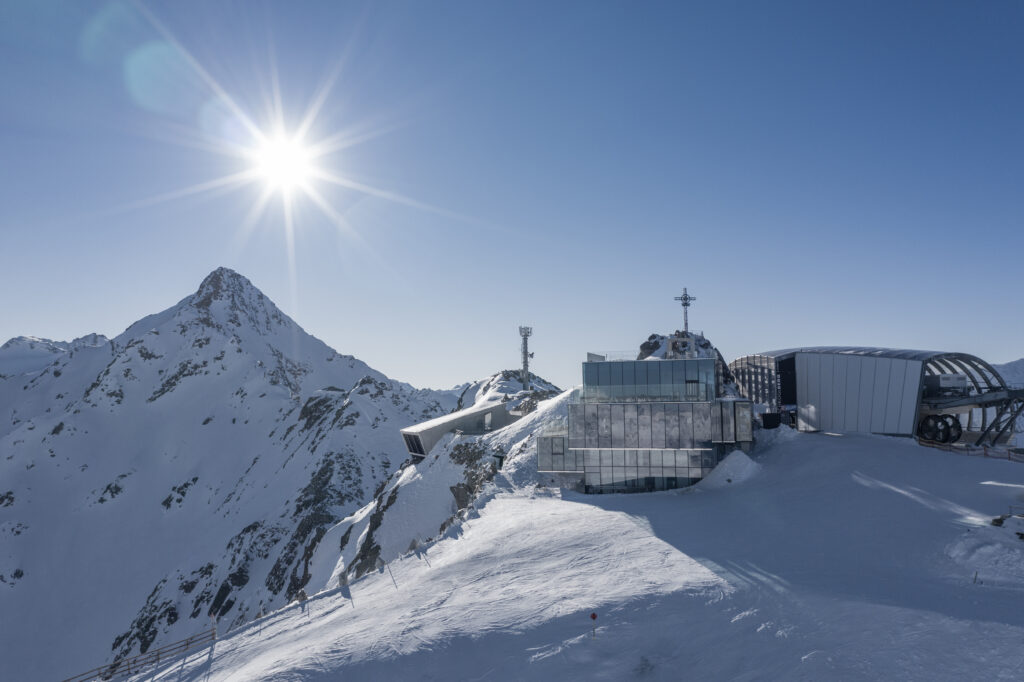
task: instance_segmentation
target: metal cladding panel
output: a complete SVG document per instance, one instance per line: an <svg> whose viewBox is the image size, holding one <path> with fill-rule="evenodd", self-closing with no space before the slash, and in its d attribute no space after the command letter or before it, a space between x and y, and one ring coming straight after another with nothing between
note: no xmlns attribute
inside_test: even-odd
<svg viewBox="0 0 1024 682"><path fill-rule="evenodd" d="M859 360L860 372L860 380L859 405L857 417L857 431L865 433L871 433L871 419L874 390L874 367L872 359L860 356Z"/></svg>
<svg viewBox="0 0 1024 682"><path fill-rule="evenodd" d="M885 424L886 404L888 397L889 376L891 372L892 358L877 358L874 363L874 386L872 402L871 433L884 433Z"/></svg>
<svg viewBox="0 0 1024 682"><path fill-rule="evenodd" d="M734 401L724 401L720 403L721 405L722 422L723 442L735 442L736 440Z"/></svg>
<svg viewBox="0 0 1024 682"><path fill-rule="evenodd" d="M565 471L564 455L560 454L551 456L552 468L551 470L556 471Z"/></svg>
<svg viewBox="0 0 1024 682"><path fill-rule="evenodd" d="M711 442L722 442L723 438L722 431L722 406L720 402L710 403L711 425Z"/></svg>
<svg viewBox="0 0 1024 682"><path fill-rule="evenodd" d="M611 447L616 448L625 448L625 428L624 405L618 404L612 404L610 421L611 423Z"/></svg>
<svg viewBox="0 0 1024 682"><path fill-rule="evenodd" d="M817 355L808 355L808 362L809 373L808 380L808 390L810 398L811 416L811 424L814 430L820 430L821 415L822 409L821 384L821 356Z"/></svg>
<svg viewBox="0 0 1024 682"><path fill-rule="evenodd" d="M666 435L666 447L671 448L679 448L680 439L679 408L678 404L672 403L664 404L665 415Z"/></svg>
<svg viewBox="0 0 1024 682"><path fill-rule="evenodd" d="M845 356L835 356L834 360L832 381L833 391L832 409L830 417L831 431L840 432L845 431L845 412L847 393L847 365L849 358Z"/></svg>
<svg viewBox="0 0 1024 682"><path fill-rule="evenodd" d="M585 436L585 416L584 405L580 404L570 404L568 417L569 425L569 448L577 449L586 447Z"/></svg>
<svg viewBox="0 0 1024 682"><path fill-rule="evenodd" d="M893 359L888 384L885 416L883 433L894 434L898 432L899 426L900 409L903 401L903 390L908 360Z"/></svg>
<svg viewBox="0 0 1024 682"><path fill-rule="evenodd" d="M652 404L652 448L665 448L665 425L664 404Z"/></svg>
<svg viewBox="0 0 1024 682"><path fill-rule="evenodd" d="M752 403L744 401L738 401L734 403L736 427L736 441L741 442L749 442L753 440L753 426Z"/></svg>
<svg viewBox="0 0 1024 682"><path fill-rule="evenodd" d="M832 411L835 388L833 382L835 356L829 355L819 355L818 359L820 364L818 378L818 409L817 430L832 431Z"/></svg>
<svg viewBox="0 0 1024 682"><path fill-rule="evenodd" d="M643 448L650 448L652 440L652 425L651 404L637 404L638 416L638 447Z"/></svg>
<svg viewBox="0 0 1024 682"><path fill-rule="evenodd" d="M810 409L808 405L808 357L806 354L798 353L794 357L797 380L797 425L799 430L803 431L808 429L807 425L810 418Z"/></svg>
<svg viewBox="0 0 1024 682"><path fill-rule="evenodd" d="M594 404L585 405L585 444L587 448L595 448L599 447L598 427L598 405Z"/></svg>
<svg viewBox="0 0 1024 682"><path fill-rule="evenodd" d="M624 433L625 447L630 448L638 448L638 414L637 405L633 404L624 406L624 421L625 419Z"/></svg>
<svg viewBox="0 0 1024 682"><path fill-rule="evenodd" d="M679 440L681 448L690 448L694 447L693 419L693 406L689 403L681 403L679 406Z"/></svg>
<svg viewBox="0 0 1024 682"><path fill-rule="evenodd" d="M692 403L693 415L693 424L694 446L698 448L706 448L711 447L712 443L711 411L712 403Z"/></svg>
<svg viewBox="0 0 1024 682"><path fill-rule="evenodd" d="M848 355L846 367L846 391L844 421L844 427L846 431L858 431L858 412L860 404L859 394L862 358Z"/></svg>
<svg viewBox="0 0 1024 682"><path fill-rule="evenodd" d="M919 399L923 369L921 361L908 361L903 392L903 402L901 406L899 425L897 433L904 435L913 435L919 404Z"/></svg>
<svg viewBox="0 0 1024 682"><path fill-rule="evenodd" d="M820 430L821 396L821 357L816 354L799 354L798 359L802 356L805 360L804 380L806 381L806 391L800 405L804 408L802 424L802 430L811 431Z"/></svg>

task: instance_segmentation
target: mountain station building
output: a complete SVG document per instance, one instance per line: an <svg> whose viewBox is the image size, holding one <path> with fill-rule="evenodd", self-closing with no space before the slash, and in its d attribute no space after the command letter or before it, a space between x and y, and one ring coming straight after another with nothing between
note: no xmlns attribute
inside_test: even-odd
<svg viewBox="0 0 1024 682"><path fill-rule="evenodd" d="M583 384L570 395L567 424L563 432L549 431L537 437L538 475L542 481L591 493L652 491L686 487L702 479L733 449L749 450L753 442L752 404L740 396L719 353L702 334L686 331L667 337L652 336L635 360L610 360L606 356L590 354L582 366Z"/></svg>

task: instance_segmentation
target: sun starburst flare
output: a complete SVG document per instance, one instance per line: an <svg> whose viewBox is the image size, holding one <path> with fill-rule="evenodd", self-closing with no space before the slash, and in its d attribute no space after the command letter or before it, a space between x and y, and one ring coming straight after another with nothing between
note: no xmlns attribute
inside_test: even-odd
<svg viewBox="0 0 1024 682"><path fill-rule="evenodd" d="M274 221L283 233L293 300L297 290L296 237L309 215L300 209L309 205L351 245L367 248L363 235L335 202L350 206L356 203L335 194L347 194L376 199L449 218L482 229L505 232L502 228L369 184L339 169L337 154L394 130L396 123L371 126L357 125L325 131L321 118L332 90L337 86L355 41L349 41L344 54L315 89L301 116L291 120L284 105L271 40L267 46L270 51L269 89L262 89L265 99L262 111L253 111L240 104L150 10L139 2L135 8L160 35L166 46L162 53L178 53L179 72L194 73L196 88L202 90L207 98L196 126L174 125L164 140L230 159L231 167L225 174L118 207L114 213L197 196L209 196L256 189L255 200L249 200L237 234L244 240L276 205L280 207L280 221ZM371 248L368 255L377 259Z"/></svg>
<svg viewBox="0 0 1024 682"><path fill-rule="evenodd" d="M316 172L313 153L297 135L290 137L283 133L278 133L273 136L261 139L258 145L252 152L252 160L255 172L265 182L268 189L280 191L290 191L298 187L305 188Z"/></svg>

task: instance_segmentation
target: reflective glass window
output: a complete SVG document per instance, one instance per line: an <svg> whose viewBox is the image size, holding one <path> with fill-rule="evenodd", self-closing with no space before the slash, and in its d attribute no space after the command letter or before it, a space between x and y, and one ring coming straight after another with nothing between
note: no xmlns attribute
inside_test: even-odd
<svg viewBox="0 0 1024 682"><path fill-rule="evenodd" d="M673 379L672 374L672 361L662 361L657 363L659 365L660 379L660 383L663 385L671 385Z"/></svg>
<svg viewBox="0 0 1024 682"><path fill-rule="evenodd" d="M686 367L689 363L687 360L673 361L673 383L679 385L685 384L686 378Z"/></svg>
<svg viewBox="0 0 1024 682"><path fill-rule="evenodd" d="M624 385L631 386L637 383L635 376L635 362L624 362L619 364L621 364L623 376L622 377L622 382Z"/></svg>

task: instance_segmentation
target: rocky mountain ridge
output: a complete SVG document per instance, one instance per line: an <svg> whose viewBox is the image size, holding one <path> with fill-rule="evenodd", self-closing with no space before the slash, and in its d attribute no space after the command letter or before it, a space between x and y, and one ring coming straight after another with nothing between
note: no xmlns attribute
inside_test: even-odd
<svg viewBox="0 0 1024 682"><path fill-rule="evenodd" d="M0 679L58 678L186 636L209 626L211 616L227 629L288 602L309 580L309 562L326 530L365 504L406 457L398 429L454 410L460 395L450 391L416 390L309 336L243 276L222 267L209 275L196 292L165 311L143 318L112 340L54 346L45 366L0 377L0 609L5 613L0 634L10 653L0 664ZM66 653L58 660L31 660L29 641L37 632L49 632L50 645Z"/></svg>

